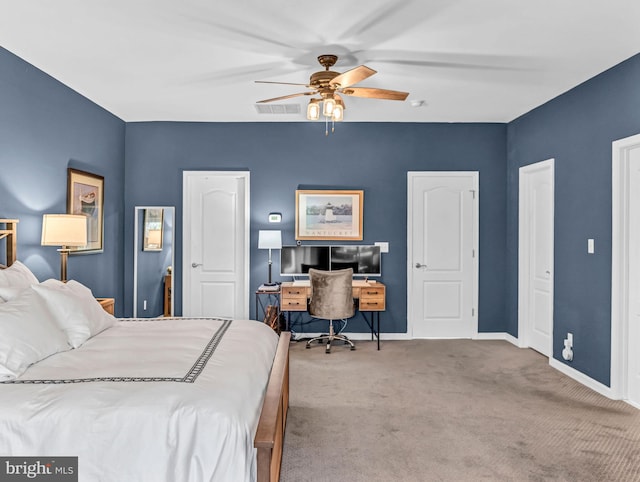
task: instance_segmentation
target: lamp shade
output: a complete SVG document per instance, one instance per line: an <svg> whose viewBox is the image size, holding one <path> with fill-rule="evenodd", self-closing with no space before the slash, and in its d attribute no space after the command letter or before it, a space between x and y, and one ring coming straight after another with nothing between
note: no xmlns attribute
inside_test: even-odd
<svg viewBox="0 0 640 482"><path fill-rule="evenodd" d="M58 214L43 214L41 245L46 246L87 246L87 217L82 215Z"/></svg>
<svg viewBox="0 0 640 482"><path fill-rule="evenodd" d="M258 249L281 249L282 245L282 239L280 230L259 230Z"/></svg>

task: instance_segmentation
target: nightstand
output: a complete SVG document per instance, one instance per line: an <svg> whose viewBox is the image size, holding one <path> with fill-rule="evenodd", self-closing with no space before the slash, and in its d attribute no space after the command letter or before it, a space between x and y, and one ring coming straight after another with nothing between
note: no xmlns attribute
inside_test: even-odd
<svg viewBox="0 0 640 482"><path fill-rule="evenodd" d="M97 300L106 312L112 315L114 315L115 298L96 298Z"/></svg>

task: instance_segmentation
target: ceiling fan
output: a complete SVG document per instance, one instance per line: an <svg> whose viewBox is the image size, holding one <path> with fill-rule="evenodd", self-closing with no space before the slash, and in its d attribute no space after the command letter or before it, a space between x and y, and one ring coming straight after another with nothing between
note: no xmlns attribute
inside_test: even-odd
<svg viewBox="0 0 640 482"><path fill-rule="evenodd" d="M318 120L320 113L321 102L323 105L323 115L335 121L339 121L343 119L344 104L341 95L375 99L396 100L405 100L409 94L405 92L376 88L358 87L353 86L376 73L376 71L364 65L359 66L343 73L336 72L329 69L338 61L338 55L325 54L317 57L318 61L325 69L312 74L308 84L267 81L255 81L259 83L263 83L304 86L312 90L258 101L258 103L267 103L302 96L320 96L310 99L307 111L307 118L311 120Z"/></svg>

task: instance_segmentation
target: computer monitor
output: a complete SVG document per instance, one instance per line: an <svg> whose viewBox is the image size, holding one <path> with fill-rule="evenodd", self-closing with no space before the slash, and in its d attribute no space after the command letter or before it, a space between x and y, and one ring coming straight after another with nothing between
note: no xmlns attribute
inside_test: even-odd
<svg viewBox="0 0 640 482"><path fill-rule="evenodd" d="M298 276L307 275L310 268L325 270L330 270L330 246L320 246L306 245L304 246L283 246L281 250L280 271L280 276Z"/></svg>
<svg viewBox="0 0 640 482"><path fill-rule="evenodd" d="M377 276L381 276L381 264L380 247L375 245L346 245L342 246L331 246L330 270L335 270L349 268L353 268L354 276L365 276L370 277Z"/></svg>

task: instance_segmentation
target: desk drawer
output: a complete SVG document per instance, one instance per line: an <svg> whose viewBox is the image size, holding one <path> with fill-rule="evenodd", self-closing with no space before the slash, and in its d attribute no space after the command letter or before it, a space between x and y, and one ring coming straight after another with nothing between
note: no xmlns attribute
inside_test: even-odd
<svg viewBox="0 0 640 482"><path fill-rule="evenodd" d="M300 297L307 298L307 293L309 288L305 287L281 286L281 296L285 298L294 297Z"/></svg>
<svg viewBox="0 0 640 482"><path fill-rule="evenodd" d="M281 311L307 311L307 300L306 296L302 297L287 297L281 296L281 305L280 307Z"/></svg>
<svg viewBox="0 0 640 482"><path fill-rule="evenodd" d="M307 307L308 287L281 286L280 307L281 311L306 311Z"/></svg>
<svg viewBox="0 0 640 482"><path fill-rule="evenodd" d="M385 303L385 286L380 285L378 286L372 286L362 287L360 291L359 308L362 311L385 311L386 308Z"/></svg>
<svg viewBox="0 0 640 482"><path fill-rule="evenodd" d="M372 299L374 298L360 298L359 303L359 307L360 311L385 311L385 298Z"/></svg>
<svg viewBox="0 0 640 482"><path fill-rule="evenodd" d="M368 286L366 287L362 287L360 291L360 298L369 298L371 297L376 298L384 298L385 294L385 286Z"/></svg>

